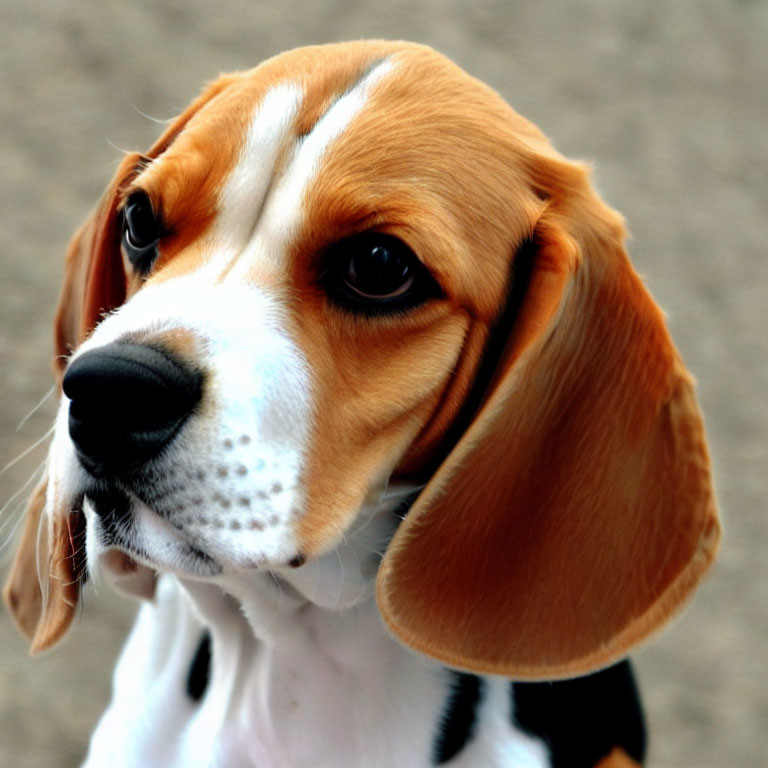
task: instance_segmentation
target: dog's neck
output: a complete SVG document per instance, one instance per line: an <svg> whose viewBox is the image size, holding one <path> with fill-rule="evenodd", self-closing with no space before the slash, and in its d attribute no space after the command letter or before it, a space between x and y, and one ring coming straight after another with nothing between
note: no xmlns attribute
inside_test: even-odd
<svg viewBox="0 0 768 768"><path fill-rule="evenodd" d="M391 494L388 502L365 510L338 548L293 570L221 577L216 584L180 580L194 610L213 637L211 675L201 707L212 707L202 720L208 724L218 712L224 743L234 745L230 765L237 765L243 750L253 753L243 765L367 765L371 757L370 735L380 733L381 721L420 742L403 746L403 755L428 755L438 723L430 721L413 728L414 714L426 710L434 720L435 706L403 708L403 692L430 700L444 696L447 670L403 648L384 628L373 594L379 559L396 527L399 498ZM317 744L327 744L328 755L317 755ZM389 754L392 746L382 743L382 754ZM249 720L247 729L237 722L244 716ZM243 743L240 734L249 733L247 745Z"/></svg>

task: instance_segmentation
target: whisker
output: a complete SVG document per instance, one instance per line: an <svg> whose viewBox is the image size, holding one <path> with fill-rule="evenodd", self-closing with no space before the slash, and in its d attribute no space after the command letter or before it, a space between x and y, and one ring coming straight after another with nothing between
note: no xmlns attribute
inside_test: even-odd
<svg viewBox="0 0 768 768"><path fill-rule="evenodd" d="M86 546L84 541L82 544L75 549L73 547L71 554L65 555L63 559L70 559L75 557L81 554L85 551Z"/></svg>
<svg viewBox="0 0 768 768"><path fill-rule="evenodd" d="M335 604L335 611L340 609L343 594L344 584L344 566L338 547L335 551L340 569L340 577L338 580L338 589ZM343 544L347 544L346 539Z"/></svg>
<svg viewBox="0 0 768 768"><path fill-rule="evenodd" d="M173 122L173 117L164 119L156 118L142 111L141 109L134 105L131 107L140 115L146 119L154 123L162 125L167 125Z"/></svg>
<svg viewBox="0 0 768 768"><path fill-rule="evenodd" d="M357 550L354 546L349 548L350 553L352 554L356 561L356 565L357 573L362 574L363 570L361 561Z"/></svg>
<svg viewBox="0 0 768 768"><path fill-rule="evenodd" d="M315 558L314 561L315 571L316 575L313 602L320 603L321 582L321 578L320 565L319 558Z"/></svg>
<svg viewBox="0 0 768 768"><path fill-rule="evenodd" d="M130 150L125 149L118 146L113 142L109 139L106 139L108 145L125 156L133 154L134 153Z"/></svg>
<svg viewBox="0 0 768 768"><path fill-rule="evenodd" d="M67 363L71 356L71 352L70 350L70 354L63 354L54 356L53 360L56 361L60 361L65 364Z"/></svg>
<svg viewBox="0 0 768 768"><path fill-rule="evenodd" d="M273 572L267 571L268 574L275 584L278 590L278 595L277 602L270 620L265 626L266 631L268 631L278 618L280 614L280 610L283 600L283 590L281 582Z"/></svg>
<svg viewBox="0 0 768 768"><path fill-rule="evenodd" d="M7 508L17 500L29 487L36 480L40 479L44 471L46 462L43 460L28 478L8 500L0 508L0 518L4 517ZM7 522L7 520L0 524L0 532L2 529Z"/></svg>
<svg viewBox="0 0 768 768"><path fill-rule="evenodd" d="M71 581L61 582L63 585L68 586L75 584L83 584L83 578L86 574L87 570L87 565L81 565L76 573L73 573L73 578ZM62 564L73 559L77 555L86 550L84 544L70 554L65 554L58 556L54 562L57 564Z"/></svg>
<svg viewBox="0 0 768 768"><path fill-rule="evenodd" d="M24 509L26 499L22 499L10 514L6 515L8 508L20 499L18 498L25 494L30 487L38 482L42 477L45 470L45 461L43 461L31 474L21 487L5 502L0 510L0 518L5 518L0 524L0 533L1 535L8 525L12 525L7 537L0 545L0 552L4 551L5 549L14 539L19 526L24 519L24 515L18 513Z"/></svg>
<svg viewBox="0 0 768 768"><path fill-rule="evenodd" d="M349 535L354 537L363 532L370 525L377 515L377 510L374 509L371 513L366 515L362 520L358 518L349 531Z"/></svg>
<svg viewBox="0 0 768 768"><path fill-rule="evenodd" d="M48 602L48 579L43 576L43 562L45 558L42 556L44 527L47 519L44 509L39 518L36 536L36 569L39 587L41 593L43 614Z"/></svg>
<svg viewBox="0 0 768 768"><path fill-rule="evenodd" d="M32 416L39 411L50 397L56 393L56 386L52 386L44 396L20 422L14 431L18 433Z"/></svg>
<svg viewBox="0 0 768 768"><path fill-rule="evenodd" d="M15 458L3 467L0 471L0 476L1 476L45 442L53 433L55 429L55 425L53 425L36 441Z"/></svg>
<svg viewBox="0 0 768 768"><path fill-rule="evenodd" d="M24 502L20 501L8 515L5 521L0 526L0 535L10 524L10 529L7 536L0 544L0 553L4 553L7 547L12 544L15 540L17 532L24 518L23 512L24 506ZM7 508L8 504L5 504L3 510Z"/></svg>

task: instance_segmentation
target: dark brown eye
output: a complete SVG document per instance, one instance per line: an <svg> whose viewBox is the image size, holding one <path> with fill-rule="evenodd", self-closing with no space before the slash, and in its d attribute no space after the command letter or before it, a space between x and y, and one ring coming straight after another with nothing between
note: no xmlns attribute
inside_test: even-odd
<svg viewBox="0 0 768 768"><path fill-rule="evenodd" d="M145 192L136 192L130 196L122 212L123 220L123 234L122 241L127 257L136 269L142 273L148 272L157 255L157 247L161 232L160 224L153 210L151 202Z"/></svg>
<svg viewBox="0 0 768 768"><path fill-rule="evenodd" d="M429 299L440 295L439 287L424 266L409 247L401 240L393 236L374 232L355 236L336 243L326 255L327 271L325 278L327 290L332 300L350 310L372 314L400 311L417 305Z"/></svg>

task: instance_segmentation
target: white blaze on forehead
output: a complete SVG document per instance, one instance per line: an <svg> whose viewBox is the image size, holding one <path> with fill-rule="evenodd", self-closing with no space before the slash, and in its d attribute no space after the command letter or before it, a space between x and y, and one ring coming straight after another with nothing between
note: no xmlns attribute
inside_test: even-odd
<svg viewBox="0 0 768 768"><path fill-rule="evenodd" d="M284 258L291 241L297 232L303 216L302 204L307 190L313 180L321 170L321 162L329 149L362 110L367 102L372 88L394 68L391 60L385 60L374 67L355 85L334 102L308 135L299 142L292 153L283 176L273 180L273 187L266 192L267 196L261 207L252 209L247 217L254 234L233 270L238 279L243 279L253 265L260 262L278 270L284 266Z"/></svg>
<svg viewBox="0 0 768 768"><path fill-rule="evenodd" d="M384 60L369 71L364 78L340 97L319 121L312 131L297 147L285 175L280 181L265 212L265 229L274 232L281 231L287 237L293 235L301 217L301 204L308 187L319 171L321 162L329 149L366 105L372 88L392 70L394 66L392 60Z"/></svg>
<svg viewBox="0 0 768 768"><path fill-rule="evenodd" d="M251 237L274 177L276 161L285 145L303 98L302 89L296 83L284 83L269 90L255 108L238 159L223 188L219 199L218 214L213 234L216 262L224 263L241 253Z"/></svg>

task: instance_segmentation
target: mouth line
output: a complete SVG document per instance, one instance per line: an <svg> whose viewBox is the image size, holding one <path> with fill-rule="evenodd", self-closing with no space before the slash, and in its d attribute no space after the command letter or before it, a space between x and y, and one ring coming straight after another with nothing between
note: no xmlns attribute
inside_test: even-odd
<svg viewBox="0 0 768 768"><path fill-rule="evenodd" d="M121 552L131 563L151 569L159 573L171 573L187 577L207 577L219 575L223 570L222 566L212 557L199 548L186 542L173 542L180 545L179 549L174 552L173 560L155 557L142 546L135 541L120 535L105 538L102 534L101 543L106 551L112 550Z"/></svg>
<svg viewBox="0 0 768 768"><path fill-rule="evenodd" d="M210 576L220 574L223 570L222 566L212 557L194 545L187 544L187 555L192 557L194 562L198 565L195 570L196 575L203 575ZM199 564L207 565L207 573L200 573Z"/></svg>
<svg viewBox="0 0 768 768"><path fill-rule="evenodd" d="M108 486L99 486L86 489L83 495L100 523L99 542L106 550L113 549L121 552L132 561L157 571L195 577L218 576L223 570L221 564L189 539L182 528L174 525L140 500L131 497L118 486L112 484ZM170 557L157 556L146 547L140 534L141 528L137 525L140 503L145 509L145 513L152 516L154 525L164 528L160 539L165 550L170 552Z"/></svg>

